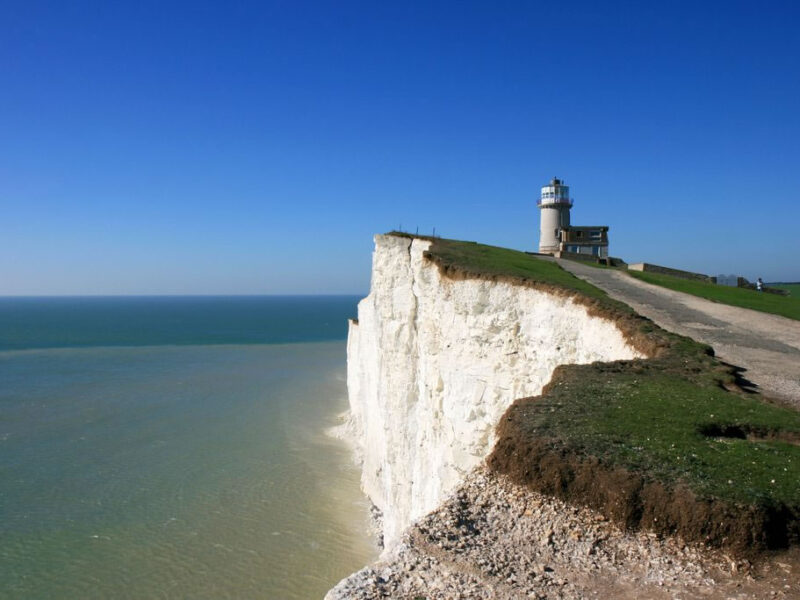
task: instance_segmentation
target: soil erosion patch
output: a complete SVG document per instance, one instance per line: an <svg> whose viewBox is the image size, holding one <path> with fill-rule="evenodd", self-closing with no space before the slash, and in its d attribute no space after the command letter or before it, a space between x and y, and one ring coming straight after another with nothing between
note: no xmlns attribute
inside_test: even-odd
<svg viewBox="0 0 800 600"><path fill-rule="evenodd" d="M510 407L498 426L499 440L489 460L490 467L538 491L597 509L624 526L680 536L686 540L726 547L741 555L752 555L768 549L784 548L800 541L800 414L789 409L767 403L755 396L729 392L716 384L709 372L676 373L674 357L665 357L667 364L658 359L620 363L560 367L540 397L518 400Z"/></svg>

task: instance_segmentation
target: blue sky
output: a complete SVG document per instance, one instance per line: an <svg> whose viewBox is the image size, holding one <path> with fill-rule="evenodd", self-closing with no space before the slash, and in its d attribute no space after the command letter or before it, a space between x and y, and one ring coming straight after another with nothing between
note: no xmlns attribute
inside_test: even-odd
<svg viewBox="0 0 800 600"><path fill-rule="evenodd" d="M372 234L397 228L524 249L538 245L537 191L554 174L567 180L574 197L573 224L610 224L611 253L632 262L641 260L710 273L735 273L772 280L800 280L800 96L799 5L791 2L544 3L530 2L5 2L0 5L0 294L307 293L364 293L368 288Z"/></svg>

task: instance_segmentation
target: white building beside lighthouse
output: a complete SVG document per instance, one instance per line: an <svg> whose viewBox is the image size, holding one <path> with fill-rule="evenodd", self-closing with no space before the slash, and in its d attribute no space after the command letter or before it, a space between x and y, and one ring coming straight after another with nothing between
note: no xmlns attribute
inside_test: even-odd
<svg viewBox="0 0 800 600"><path fill-rule="evenodd" d="M569 192L569 187L561 179L553 178L548 185L541 188L541 195L538 204L540 211L540 230L539 253L561 256L563 254L576 254L604 258L608 258L608 226L572 226L570 220L570 210L574 203Z"/></svg>

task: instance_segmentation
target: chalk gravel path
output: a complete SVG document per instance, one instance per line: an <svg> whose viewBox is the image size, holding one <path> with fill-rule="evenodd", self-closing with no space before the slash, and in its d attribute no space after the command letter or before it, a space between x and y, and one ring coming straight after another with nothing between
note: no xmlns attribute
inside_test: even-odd
<svg viewBox="0 0 800 600"><path fill-rule="evenodd" d="M640 281L624 272L608 269L602 269L568 260L556 260L561 267L608 293L612 298L622 301L663 328L711 345L720 359L745 370L743 376L756 385L764 395L781 400L800 410L800 321L714 302Z"/></svg>

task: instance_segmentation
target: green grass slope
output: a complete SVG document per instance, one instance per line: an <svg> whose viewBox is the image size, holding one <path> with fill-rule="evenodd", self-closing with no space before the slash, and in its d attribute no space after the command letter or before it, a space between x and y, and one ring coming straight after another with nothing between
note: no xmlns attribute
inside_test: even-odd
<svg viewBox="0 0 800 600"><path fill-rule="evenodd" d="M765 293L747 289L724 286L698 281L688 280L658 273L627 271L630 275L646 282L693 295L724 304L770 313L800 321L800 292L795 295L789 297Z"/></svg>
<svg viewBox="0 0 800 600"><path fill-rule="evenodd" d="M785 548L800 543L800 415L794 411L767 403L756 397L729 392L719 387L703 368L694 373L676 372L657 360L561 367L540 397L518 400L508 410L498 427L498 441L489 460L490 467L535 490L598 509L623 526L683 537L687 541L726 547L738 554L753 556L767 549Z"/></svg>
<svg viewBox="0 0 800 600"><path fill-rule="evenodd" d="M555 262L541 259L523 252L471 242L442 239L437 238L429 253L436 262L466 273L478 275L507 277L561 287L565 290L579 293L591 298L607 298L606 294L602 291L559 267Z"/></svg>

